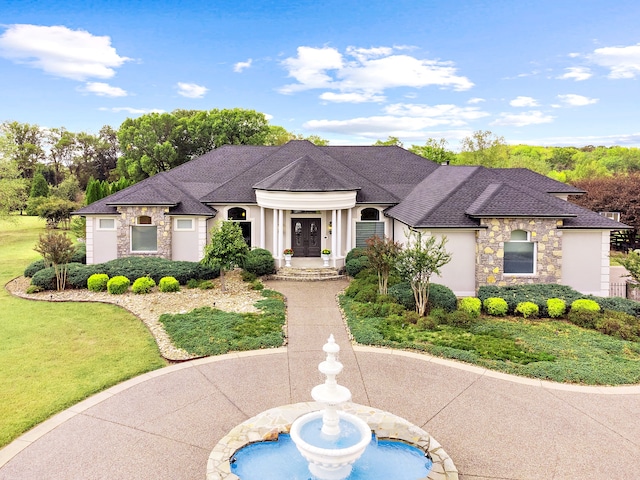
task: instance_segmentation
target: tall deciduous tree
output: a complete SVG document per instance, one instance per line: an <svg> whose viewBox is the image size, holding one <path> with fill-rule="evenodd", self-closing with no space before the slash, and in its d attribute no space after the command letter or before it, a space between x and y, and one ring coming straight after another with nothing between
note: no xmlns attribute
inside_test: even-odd
<svg viewBox="0 0 640 480"><path fill-rule="evenodd" d="M23 178L31 179L37 170L40 162L44 161L45 157L45 152L44 148L45 136L44 131L37 125L15 122L4 122L0 128L4 134L6 132L16 148L13 152L14 158Z"/></svg>
<svg viewBox="0 0 640 480"><path fill-rule="evenodd" d="M470 165L481 165L487 167L503 167L508 166L507 161L508 155L507 146L503 137L495 135L490 131L479 131L474 132L470 137L465 137L461 142L461 152L457 158L458 163Z"/></svg>
<svg viewBox="0 0 640 480"><path fill-rule="evenodd" d="M242 264L248 253L249 249L243 237L242 230L238 223L229 221L223 221L212 229L210 243L205 246L204 255L200 263L213 268L220 267L221 290L226 292L225 281L225 272L230 270Z"/></svg>
<svg viewBox="0 0 640 480"><path fill-rule="evenodd" d="M442 138L438 140L429 137L424 146L413 145L408 149L413 153L440 164L445 164L452 163L456 158L456 154L447 148L448 143L446 139Z"/></svg>
<svg viewBox="0 0 640 480"><path fill-rule="evenodd" d="M395 265L402 247L400 243L394 241L386 237L384 239L376 235L366 240L367 247L365 253L368 258L370 267L374 269L378 276L378 280L379 294L383 295L387 294L388 281L390 273L395 269Z"/></svg>
<svg viewBox="0 0 640 480"><path fill-rule="evenodd" d="M432 275L439 275L441 267L450 262L452 256L446 251L445 247L447 240L445 236L438 242L434 236L427 236L421 231L409 231L407 235L408 241L404 249L400 252L397 264L397 268L402 278L410 283L413 292L416 305L416 310L420 316L424 316L427 312L431 279Z"/></svg>

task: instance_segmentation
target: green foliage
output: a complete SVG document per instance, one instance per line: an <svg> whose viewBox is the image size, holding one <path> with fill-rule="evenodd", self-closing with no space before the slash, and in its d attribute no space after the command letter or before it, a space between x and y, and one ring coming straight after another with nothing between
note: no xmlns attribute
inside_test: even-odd
<svg viewBox="0 0 640 480"><path fill-rule="evenodd" d="M366 246L365 253L369 261L369 266L377 273L379 293L382 295L387 295L388 282L391 272L395 267L401 248L400 244L388 238L382 238L375 235L366 240L367 248Z"/></svg>
<svg viewBox="0 0 640 480"><path fill-rule="evenodd" d="M82 289L87 288L88 282L88 278L95 273L100 273L98 265L89 265L78 263L68 263L67 280L67 286L71 286L73 288Z"/></svg>
<svg viewBox="0 0 640 480"><path fill-rule="evenodd" d="M113 277L108 281L107 285L107 289L110 294L122 294L126 293L130 285L130 281L127 277L118 275Z"/></svg>
<svg viewBox="0 0 640 480"><path fill-rule="evenodd" d="M640 341L640 319L632 315L617 311L605 310L600 318L596 322L596 330L604 334L630 341Z"/></svg>
<svg viewBox="0 0 640 480"><path fill-rule="evenodd" d="M71 221L71 214L79 206L74 202L55 197L51 197L39 204L36 210L39 217L45 219L49 228L58 228L62 223L62 228L68 229Z"/></svg>
<svg viewBox="0 0 640 480"><path fill-rule="evenodd" d="M508 311L508 304L504 299L496 297L490 297L483 301L483 306L487 314L494 316L505 316Z"/></svg>
<svg viewBox="0 0 640 480"><path fill-rule="evenodd" d="M550 318L560 318L565 314L566 310L566 303L564 300L557 298L551 298L547 300L547 308L548 314Z"/></svg>
<svg viewBox="0 0 640 480"><path fill-rule="evenodd" d="M82 243L74 245L74 251L71 258L71 263L79 263L86 264L86 244Z"/></svg>
<svg viewBox="0 0 640 480"><path fill-rule="evenodd" d="M618 263L624 267L625 267L635 282L638 283L640 282L640 252L635 251L631 251L625 256L621 256L617 258Z"/></svg>
<svg viewBox="0 0 640 480"><path fill-rule="evenodd" d="M253 290L260 291L264 289L265 287L263 283L259 280L257 279L253 281L252 280L250 287Z"/></svg>
<svg viewBox="0 0 640 480"><path fill-rule="evenodd" d="M256 274L252 272L246 271L248 270L243 270L241 273L241 277L244 282L252 282L256 280L258 278Z"/></svg>
<svg viewBox="0 0 640 480"><path fill-rule="evenodd" d="M133 293L138 294L146 294L151 293L152 289L156 286L156 282L150 277L146 276L147 277L142 277L138 278L133 282L132 289Z"/></svg>
<svg viewBox="0 0 640 480"><path fill-rule="evenodd" d="M237 266L244 264L246 258L249 252L249 249L243 237L242 231L237 222L227 221L223 221L215 226L211 231L211 238L210 243L205 246L204 255L201 261L203 265L213 268L218 267L221 273L221 285L222 291L225 291L224 272L232 269Z"/></svg>
<svg viewBox="0 0 640 480"><path fill-rule="evenodd" d="M352 249L347 253L347 254L345 258L345 263L346 263L353 259L362 257L366 257L366 248L362 247L357 247Z"/></svg>
<svg viewBox="0 0 640 480"><path fill-rule="evenodd" d="M534 317L534 318L538 317L539 313L539 309L538 305L532 302L525 301L527 302L520 302L516 307L515 312L521 314L525 318Z"/></svg>
<svg viewBox="0 0 640 480"><path fill-rule="evenodd" d="M415 303L415 299L413 291L409 282L402 282L391 286L388 290L388 295L394 298L398 303L404 307L409 310L415 310L416 306Z"/></svg>
<svg viewBox="0 0 640 480"><path fill-rule="evenodd" d="M457 297L450 288L439 284L431 284L430 287L429 301L430 308L441 308L447 312L454 312L457 308Z"/></svg>
<svg viewBox="0 0 640 480"><path fill-rule="evenodd" d="M24 277L33 277L38 271L42 270L47 267L47 265L44 259L39 259L29 264L25 269L23 273Z"/></svg>
<svg viewBox="0 0 640 480"><path fill-rule="evenodd" d="M48 267L34 273L31 279L31 285L35 286L42 290L57 290L57 281L56 274L53 267Z"/></svg>
<svg viewBox="0 0 640 480"><path fill-rule="evenodd" d="M481 313L482 303L480 299L476 297L465 297L460 300L458 305L458 309L465 312L473 318L478 318Z"/></svg>
<svg viewBox="0 0 640 480"><path fill-rule="evenodd" d="M107 283L109 279L108 275L100 273L101 274L94 274L89 277L87 281L87 286L88 290L96 292L102 292L107 290Z"/></svg>
<svg viewBox="0 0 640 480"><path fill-rule="evenodd" d="M185 285L189 279L204 280L217 278L219 274L219 270L203 265L199 262L175 261L154 257L124 257L100 264L100 269L111 277L121 275L133 278L148 276L159 282L162 277L169 276L175 277L181 285Z"/></svg>
<svg viewBox="0 0 640 480"><path fill-rule="evenodd" d="M580 311L595 312L599 312L600 308L599 304L595 301L590 299L577 299L571 303L571 311L576 312Z"/></svg>
<svg viewBox="0 0 640 480"><path fill-rule="evenodd" d="M180 284L177 279L171 276L167 276L161 278L158 284L159 291L167 293L168 292L176 292L180 291Z"/></svg>
<svg viewBox="0 0 640 480"><path fill-rule="evenodd" d="M346 271L349 276L354 277L358 275L362 271L369 268L369 259L365 256L358 256L360 257L355 257L351 259L346 262L345 267Z"/></svg>
<svg viewBox="0 0 640 480"><path fill-rule="evenodd" d="M49 186L43 174L39 172L34 175L31 183L31 187L29 196L33 198L40 197L49 197Z"/></svg>
<svg viewBox="0 0 640 480"><path fill-rule="evenodd" d="M407 246L398 254L397 268L402 280L410 282L416 301L416 311L423 317L427 311L429 302L431 275L439 275L441 267L445 265L451 260L451 256L445 249L447 239L443 236L439 242L432 236L426 236L422 231L407 231Z"/></svg>
<svg viewBox="0 0 640 480"><path fill-rule="evenodd" d="M74 248L72 242L66 235L48 231L46 234L40 235L39 240L34 249L41 254L46 264L53 267L56 275L56 290L64 290L67 277L67 265L71 260L74 253Z"/></svg>
<svg viewBox="0 0 640 480"><path fill-rule="evenodd" d="M424 146L412 145L408 150L413 153L439 164L448 164L454 162L456 158L456 154L447 148L448 141L443 138L437 140L433 138L429 138L426 142Z"/></svg>
<svg viewBox="0 0 640 480"><path fill-rule="evenodd" d="M269 275L275 273L275 261L270 251L265 249L257 248L249 251L242 266L245 271L255 274L257 276Z"/></svg>
<svg viewBox="0 0 640 480"><path fill-rule="evenodd" d="M354 295L354 300L358 302L376 302L378 295L378 291L377 286L369 284L359 289L359 291Z"/></svg>
<svg viewBox="0 0 640 480"><path fill-rule="evenodd" d="M238 313L226 312L212 308L206 307L199 308L185 314L164 314L159 318L175 345L195 355L216 355L234 351L239 351L278 347L282 345L284 340L283 327L285 320L285 304L282 296L276 292L264 289L262 294L265 298L254 304L262 313Z"/></svg>
<svg viewBox="0 0 640 480"><path fill-rule="evenodd" d="M593 329L595 328L600 317L600 307L596 301L589 299L579 299L572 302L568 316L568 320L572 323L583 328Z"/></svg>

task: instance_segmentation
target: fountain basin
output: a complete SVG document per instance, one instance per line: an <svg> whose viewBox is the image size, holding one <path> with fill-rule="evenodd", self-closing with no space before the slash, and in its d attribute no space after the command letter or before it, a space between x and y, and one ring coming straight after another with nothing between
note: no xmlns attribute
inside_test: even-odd
<svg viewBox="0 0 640 480"><path fill-rule="evenodd" d="M304 402L277 407L263 412L234 427L227 435L221 438L210 454L207 466L207 480L242 480L231 471L231 461L236 451L251 443L277 440L279 433L289 433L294 420L307 413L319 410L322 406L314 402ZM401 441L420 449L432 459L433 465L425 480L458 480L458 472L452 460L437 441L424 430L402 418L385 411L359 404L347 403L341 409L364 420L380 440L392 440Z"/></svg>
<svg viewBox="0 0 640 480"><path fill-rule="evenodd" d="M317 478L323 480L343 480L350 475L353 463L362 455L370 442L372 433L368 424L357 416L341 411L337 412L340 421L346 424L344 429L355 439L349 442L349 446L339 447L343 439L338 436L326 436L321 433L323 411L315 411L301 416L293 422L290 432L291 438L300 453L308 461L310 472ZM312 431L305 431L305 427L317 424L317 435Z"/></svg>

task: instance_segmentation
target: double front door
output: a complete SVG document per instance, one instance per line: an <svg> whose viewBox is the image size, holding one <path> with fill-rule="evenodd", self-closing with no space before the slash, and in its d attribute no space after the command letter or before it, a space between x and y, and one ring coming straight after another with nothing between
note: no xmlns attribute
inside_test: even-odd
<svg viewBox="0 0 640 480"><path fill-rule="evenodd" d="M294 252L294 256L303 257L319 257L321 252L321 219L317 218L294 218L291 222L291 232L292 237L291 242Z"/></svg>

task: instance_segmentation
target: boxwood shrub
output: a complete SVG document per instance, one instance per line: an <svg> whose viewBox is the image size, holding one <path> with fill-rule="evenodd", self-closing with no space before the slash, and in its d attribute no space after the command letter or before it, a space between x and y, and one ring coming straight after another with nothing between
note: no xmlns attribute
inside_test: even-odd
<svg viewBox="0 0 640 480"><path fill-rule="evenodd" d="M551 298L547 300L547 306L548 316L551 318L560 318L565 314L566 310L566 303L564 300L557 298Z"/></svg>
<svg viewBox="0 0 640 480"><path fill-rule="evenodd" d="M508 306L507 302L503 298L497 297L489 297L483 301L483 306L487 314L494 316L505 316L508 312Z"/></svg>
<svg viewBox="0 0 640 480"><path fill-rule="evenodd" d="M180 285L177 279L171 276L167 276L160 279L159 284L158 282L158 287L161 292L178 292L180 289Z"/></svg>
<svg viewBox="0 0 640 480"><path fill-rule="evenodd" d="M415 302L415 298L409 282L402 282L392 286L388 288L388 295L394 298L397 302L403 306L408 310L415 310L416 307Z"/></svg>
<svg viewBox="0 0 640 480"><path fill-rule="evenodd" d="M107 285L107 289L110 294L122 294L126 293L130 285L130 280L124 276L119 275L113 277L108 281Z"/></svg>
<svg viewBox="0 0 640 480"><path fill-rule="evenodd" d="M521 302L516 306L515 312L521 314L525 318L534 317L538 317L539 313L539 309L538 305L532 302L527 301Z"/></svg>
<svg viewBox="0 0 640 480"><path fill-rule="evenodd" d="M189 279L205 280L219 277L219 268L214 269L201 264L199 262L175 261L154 257L126 257L109 261L102 264L102 271L112 277L121 275L130 278L138 278L148 276L152 278L157 283L163 276L172 276L178 280L181 285L185 285Z"/></svg>
<svg viewBox="0 0 640 480"><path fill-rule="evenodd" d="M138 278L133 282L132 289L133 293L138 294L146 294L151 293L152 289L156 286L156 282L152 278L147 276L148 277L142 277Z"/></svg>
<svg viewBox="0 0 640 480"><path fill-rule="evenodd" d="M275 273L275 261L271 253L265 249L257 248L250 251L246 257L243 265L243 269L258 276L268 275L274 273Z"/></svg>
<svg viewBox="0 0 640 480"><path fill-rule="evenodd" d="M428 303L430 308L441 308L448 312L454 312L457 308L458 299L451 289L443 285L432 283L430 286Z"/></svg>
<svg viewBox="0 0 640 480"><path fill-rule="evenodd" d="M353 258L345 263L345 268L348 275L355 278L358 274L368 268L369 268L369 262L368 257L364 256L358 256L360 257Z"/></svg>
<svg viewBox="0 0 640 480"><path fill-rule="evenodd" d="M465 297L460 300L458 306L459 310L464 311L473 318L479 318L481 311L482 303L480 299L476 297Z"/></svg>
<svg viewBox="0 0 640 480"><path fill-rule="evenodd" d="M107 287L107 283L109 279L108 275L100 273L94 274L89 277L87 281L87 286L88 290L96 292L101 292L106 291Z"/></svg>

